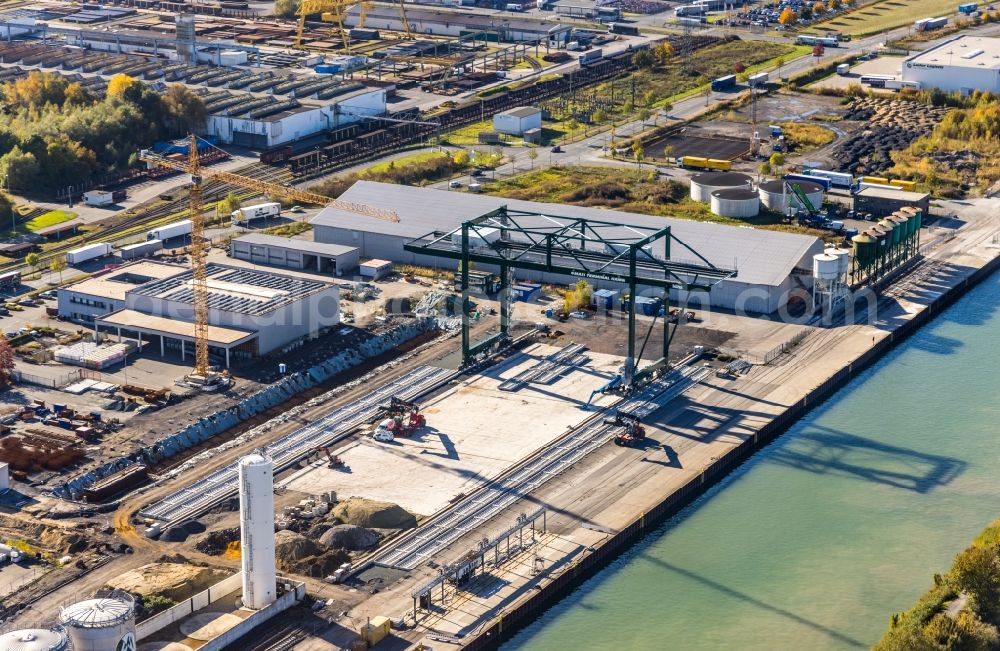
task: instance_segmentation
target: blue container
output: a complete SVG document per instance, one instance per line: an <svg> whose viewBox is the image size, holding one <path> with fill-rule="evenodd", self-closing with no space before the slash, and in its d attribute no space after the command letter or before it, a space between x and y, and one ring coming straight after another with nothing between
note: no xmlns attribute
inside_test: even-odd
<svg viewBox="0 0 1000 651"><path fill-rule="evenodd" d="M591 304L597 308L609 309L613 309L615 301L619 293L618 291L607 289L602 289L592 292Z"/></svg>
<svg viewBox="0 0 1000 651"><path fill-rule="evenodd" d="M551 308L547 308L545 312L545 316L548 318L553 318L554 314L553 309Z"/></svg>
<svg viewBox="0 0 1000 651"><path fill-rule="evenodd" d="M638 296L635 299L636 310L647 316L655 316L662 305L662 301L658 298Z"/></svg>

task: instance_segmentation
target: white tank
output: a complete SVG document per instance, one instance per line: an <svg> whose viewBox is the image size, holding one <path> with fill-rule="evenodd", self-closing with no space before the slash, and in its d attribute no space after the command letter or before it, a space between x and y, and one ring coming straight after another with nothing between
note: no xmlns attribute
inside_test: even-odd
<svg viewBox="0 0 1000 651"><path fill-rule="evenodd" d="M134 600L130 594L123 592L114 592L111 597L91 599L79 602L63 608L60 614L60 621L65 628L74 651L113 651L136 648L135 631L135 607Z"/></svg>
<svg viewBox="0 0 1000 651"><path fill-rule="evenodd" d="M736 218L746 218L758 216L760 208L760 200L757 193L749 188L729 188L711 192L711 209L712 213L720 216Z"/></svg>
<svg viewBox="0 0 1000 651"><path fill-rule="evenodd" d="M742 188L751 189L753 180L750 176L736 172L705 172L694 175L691 179L690 193L692 199L706 203L710 202L712 193L717 190L729 188Z"/></svg>
<svg viewBox="0 0 1000 651"><path fill-rule="evenodd" d="M831 281L836 280L840 277L840 263L838 257L827 253L813 255L813 274L814 278Z"/></svg>
<svg viewBox="0 0 1000 651"><path fill-rule="evenodd" d="M66 651L69 647L68 638L63 627L55 627L51 629L28 629L9 632L0 636L0 650L5 651Z"/></svg>
<svg viewBox="0 0 1000 651"><path fill-rule="evenodd" d="M243 595L243 604L250 609L262 609L276 600L276 574L273 495L273 462L259 452L240 458L239 468L241 544Z"/></svg>
<svg viewBox="0 0 1000 651"><path fill-rule="evenodd" d="M833 255L838 259L838 270L841 276L845 276L849 273L850 265L850 260L851 250L847 248L835 248L826 250L826 253Z"/></svg>
<svg viewBox="0 0 1000 651"><path fill-rule="evenodd" d="M799 205L797 199L790 193L786 196L784 181L777 179L761 183L758 187L760 199L764 206L771 210L785 214L787 210L786 197L793 206ZM819 208L822 204L824 196L822 185L806 181L795 181L814 208Z"/></svg>

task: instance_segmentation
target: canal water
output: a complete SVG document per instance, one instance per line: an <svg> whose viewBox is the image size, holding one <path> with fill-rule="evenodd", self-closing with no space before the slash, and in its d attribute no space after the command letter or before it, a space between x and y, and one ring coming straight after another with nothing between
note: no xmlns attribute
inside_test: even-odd
<svg viewBox="0 0 1000 651"><path fill-rule="evenodd" d="M857 649L870 647L885 631L890 614L908 608L983 527L1000 515L1000 274L994 274L697 501L557 604L503 648L554 651L616 650Z"/></svg>

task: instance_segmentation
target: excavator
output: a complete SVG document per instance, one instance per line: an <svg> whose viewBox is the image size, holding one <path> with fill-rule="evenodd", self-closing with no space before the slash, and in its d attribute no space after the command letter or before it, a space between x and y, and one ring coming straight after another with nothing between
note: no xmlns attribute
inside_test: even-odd
<svg viewBox="0 0 1000 651"><path fill-rule="evenodd" d="M340 468L345 466L345 463L341 457L332 454L329 447L315 447L310 450L309 460L311 460L316 456L323 454L325 454L328 460L328 467L333 468Z"/></svg>
<svg viewBox="0 0 1000 651"><path fill-rule="evenodd" d="M393 396L389 404L380 406L385 418L379 425L375 433L381 431L390 433L393 437L404 436L409 436L426 425L426 417L420 412L418 403L409 401Z"/></svg>
<svg viewBox="0 0 1000 651"><path fill-rule="evenodd" d="M612 425L621 429L616 434L614 440L615 444L624 447L636 447L642 444L646 437L645 430L641 423L641 417L619 409L614 416L605 419L605 424Z"/></svg>

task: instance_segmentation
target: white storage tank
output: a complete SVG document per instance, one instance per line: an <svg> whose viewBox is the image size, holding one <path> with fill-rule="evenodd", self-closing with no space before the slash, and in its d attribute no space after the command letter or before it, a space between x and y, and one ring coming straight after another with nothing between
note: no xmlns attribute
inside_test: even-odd
<svg viewBox="0 0 1000 651"><path fill-rule="evenodd" d="M712 213L720 216L736 218L746 218L758 216L760 209L760 200L757 193L750 188L735 187L720 190L716 190L711 193L711 209Z"/></svg>
<svg viewBox="0 0 1000 651"><path fill-rule="evenodd" d="M273 490L273 462L261 453L254 453L241 458L239 464L240 509L242 578L243 589L242 598L244 606L253 609L261 609L276 601L276 571Z"/></svg>
<svg viewBox="0 0 1000 651"><path fill-rule="evenodd" d="M0 635L0 650L7 651L67 651L69 647L68 637L63 628L58 626L51 629L28 629L13 631Z"/></svg>
<svg viewBox="0 0 1000 651"><path fill-rule="evenodd" d="M847 248L833 248L825 250L825 253L830 254L836 257L838 261L838 269L841 276L845 277L848 275L850 267L850 260L851 250Z"/></svg>
<svg viewBox="0 0 1000 651"><path fill-rule="evenodd" d="M784 181L778 179L764 182L758 186L760 200L768 209L785 214L787 211ZM813 207L818 209L823 204L824 193L821 185L807 181L796 180L795 182L803 192ZM798 202L793 193L789 192L788 198L793 206L798 206Z"/></svg>
<svg viewBox="0 0 1000 651"><path fill-rule="evenodd" d="M118 649L136 649L135 630L135 605L133 597L128 593L116 591L110 597L96 598L79 602L63 608L60 614L60 622L65 628L73 651L106 651Z"/></svg>
<svg viewBox="0 0 1000 651"><path fill-rule="evenodd" d="M813 278L827 281L836 281L840 276L840 263L838 257L828 253L821 253L813 256Z"/></svg>
<svg viewBox="0 0 1000 651"><path fill-rule="evenodd" d="M691 179L691 199L707 203L711 201L712 192L722 189L731 188L752 188L752 178L748 175L736 172L707 172L694 175Z"/></svg>

